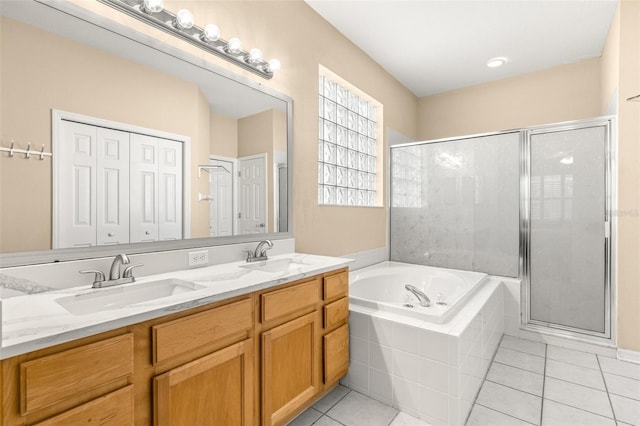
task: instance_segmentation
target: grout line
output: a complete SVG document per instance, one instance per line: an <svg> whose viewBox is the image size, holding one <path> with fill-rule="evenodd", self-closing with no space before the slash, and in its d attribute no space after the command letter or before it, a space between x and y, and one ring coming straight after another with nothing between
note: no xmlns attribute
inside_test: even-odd
<svg viewBox="0 0 640 426"><path fill-rule="evenodd" d="M558 401L554 399L548 398L544 398L555 403L569 407L573 408L580 411L587 413L591 415L597 416L613 420L613 418L611 417L590 411L587 410L583 408L568 404L565 402Z"/></svg>
<svg viewBox="0 0 640 426"><path fill-rule="evenodd" d="M502 348L521 353L533 356L540 358L544 358L544 356L539 355L524 351L524 350L517 349L506 346L499 346L498 349ZM546 351L546 344L541 342L536 342L530 341L533 343L537 343L544 344L545 346L545 353ZM521 339L524 340L526 339Z"/></svg>
<svg viewBox="0 0 640 426"><path fill-rule="evenodd" d="M537 398L542 398L542 396L526 391L501 383L494 381L490 379L485 379L485 382L488 382L496 384L503 387L533 396ZM543 387L544 385L544 378L543 380Z"/></svg>
<svg viewBox="0 0 640 426"><path fill-rule="evenodd" d="M605 391L601 388L597 388L592 386L586 385L579 383L573 382L573 381L553 376L548 376L551 378L555 380L560 381L574 385L583 387L589 389L607 393L605 384ZM596 370L591 370L594 371Z"/></svg>
<svg viewBox="0 0 640 426"><path fill-rule="evenodd" d="M600 371L605 388L606 395L609 402L613 418L617 425L617 421L615 411L613 406L608 388L604 374L604 373L601 366L599 357L596 356L596 358Z"/></svg>
<svg viewBox="0 0 640 426"><path fill-rule="evenodd" d="M338 386L342 386L346 388L344 389L347 389L347 392L342 396L332 405L324 412L321 414L325 415L327 413L340 402L350 393L353 391L352 389L345 386L339 384Z"/></svg>
<svg viewBox="0 0 640 426"><path fill-rule="evenodd" d="M492 366L495 363L507 366L512 368L519 369L523 371L528 372L534 374L540 375L544 375L544 371L543 369L543 373L540 373L533 371L517 366L516 366L499 361L498 362L497 360L492 362Z"/></svg>
<svg viewBox="0 0 640 426"><path fill-rule="evenodd" d="M540 415L540 419L539 424L542 425L543 415L544 409L544 405L545 397L544 399L545 392L546 378L547 376L546 371L547 361L548 349L548 345L545 345L545 353L543 371L543 378L542 387L541 400Z"/></svg>
<svg viewBox="0 0 640 426"><path fill-rule="evenodd" d="M487 379L487 377L495 360L497 353L500 348L505 335L503 332L497 345L488 368L484 376L481 384L474 398L471 408L467 414L464 424L466 425L473 409L473 407L476 403L483 386ZM459 394L458 399L461 399L461 396ZM457 392L460 393L460 390Z"/></svg>
<svg viewBox="0 0 640 426"><path fill-rule="evenodd" d="M398 411L395 415L387 425L388 426L390 426L396 418L397 418L401 411L399 409Z"/></svg>
<svg viewBox="0 0 640 426"><path fill-rule="evenodd" d="M501 414L518 420L519 421L529 424L534 424L517 417L516 417L512 415L490 407L483 405L479 403L475 403L474 405L480 406L482 407ZM470 411L473 411L473 407L472 410Z"/></svg>

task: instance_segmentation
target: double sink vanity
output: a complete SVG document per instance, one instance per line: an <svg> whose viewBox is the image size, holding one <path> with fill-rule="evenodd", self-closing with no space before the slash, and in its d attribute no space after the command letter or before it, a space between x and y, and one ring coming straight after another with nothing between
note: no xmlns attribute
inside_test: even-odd
<svg viewBox="0 0 640 426"><path fill-rule="evenodd" d="M145 277L130 283L101 288L80 287L3 299L3 342L1 367L2 425L65 425L94 423L104 425L283 425L335 386L348 369L348 259L298 254L288 254L254 262L236 262Z"/></svg>

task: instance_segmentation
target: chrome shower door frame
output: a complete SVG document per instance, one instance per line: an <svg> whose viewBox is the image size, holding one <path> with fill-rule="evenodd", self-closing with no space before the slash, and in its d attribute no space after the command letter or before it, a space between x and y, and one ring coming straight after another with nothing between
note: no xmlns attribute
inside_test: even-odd
<svg viewBox="0 0 640 426"><path fill-rule="evenodd" d="M615 124L614 117L601 117L592 119L559 123L533 127L524 130L521 140L520 165L520 252L521 304L521 325L524 330L563 336L572 339L586 341L610 346L615 344L615 324L614 311L615 289L612 285L615 275L614 265L616 220L613 211L615 204L615 172L614 168ZM531 244L530 199L531 165L531 139L533 135L582 129L591 127L605 127L605 163L604 168L605 190L604 216L605 220L604 257L604 304L605 316L604 333L532 319L530 306L531 296L531 260L530 256Z"/></svg>

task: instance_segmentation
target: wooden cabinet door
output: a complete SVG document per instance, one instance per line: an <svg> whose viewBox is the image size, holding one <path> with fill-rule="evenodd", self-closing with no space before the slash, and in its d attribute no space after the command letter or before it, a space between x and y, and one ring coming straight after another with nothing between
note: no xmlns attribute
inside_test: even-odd
<svg viewBox="0 0 640 426"><path fill-rule="evenodd" d="M230 346L164 373L154 379L154 426L181 426L185 425L212 426L229 425L249 426L253 424L253 395L254 389L253 362L253 339L249 339Z"/></svg>
<svg viewBox="0 0 640 426"><path fill-rule="evenodd" d="M313 312L262 333L262 424L266 426L283 424L287 420L307 402L316 395L319 390L319 384L320 368L318 352L319 332L319 320L317 312Z"/></svg>

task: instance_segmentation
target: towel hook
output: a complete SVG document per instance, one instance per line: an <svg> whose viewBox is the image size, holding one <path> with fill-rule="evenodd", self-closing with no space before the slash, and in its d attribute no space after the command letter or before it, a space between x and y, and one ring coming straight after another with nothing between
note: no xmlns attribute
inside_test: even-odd
<svg viewBox="0 0 640 426"><path fill-rule="evenodd" d="M44 160L44 154L45 146L43 143L42 146L39 156L40 154L40 160Z"/></svg>
<svg viewBox="0 0 640 426"><path fill-rule="evenodd" d="M30 142L28 142L27 147L27 149L25 153L27 159L31 158L30 157L31 151Z"/></svg>
<svg viewBox="0 0 640 426"><path fill-rule="evenodd" d="M12 139L11 144L9 151L9 157L13 157L14 155L14 139L13 141Z"/></svg>

